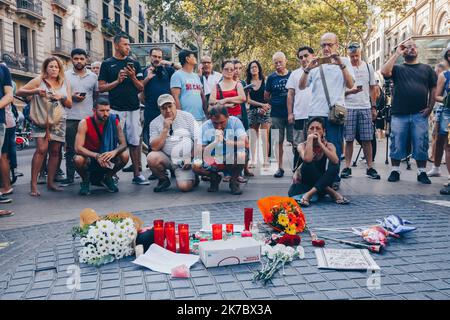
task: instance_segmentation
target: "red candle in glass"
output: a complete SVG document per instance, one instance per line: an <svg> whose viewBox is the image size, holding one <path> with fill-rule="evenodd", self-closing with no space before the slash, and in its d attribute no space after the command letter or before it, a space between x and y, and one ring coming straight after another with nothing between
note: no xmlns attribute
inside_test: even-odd
<svg viewBox="0 0 450 320"><path fill-rule="evenodd" d="M164 230L166 241L166 249L173 252L176 252L176 246L175 227L175 222L166 222L164 226Z"/></svg>
<svg viewBox="0 0 450 320"><path fill-rule="evenodd" d="M226 233L229 234L233 234L234 228L233 224L226 224Z"/></svg>
<svg viewBox="0 0 450 320"><path fill-rule="evenodd" d="M244 208L244 230L246 230L250 231L250 227L251 223L253 220L253 208Z"/></svg>
<svg viewBox="0 0 450 320"><path fill-rule="evenodd" d="M162 247L164 247L164 241L165 240L164 233L164 221L162 220L154 220L154 243Z"/></svg>
<svg viewBox="0 0 450 320"><path fill-rule="evenodd" d="M223 232L222 228L222 224L213 224L212 227L212 232L213 240L221 240L222 238L222 232Z"/></svg>
<svg viewBox="0 0 450 320"><path fill-rule="evenodd" d="M188 254L190 253L189 242L189 225L187 224L180 224L178 225L179 243L179 252L182 253Z"/></svg>

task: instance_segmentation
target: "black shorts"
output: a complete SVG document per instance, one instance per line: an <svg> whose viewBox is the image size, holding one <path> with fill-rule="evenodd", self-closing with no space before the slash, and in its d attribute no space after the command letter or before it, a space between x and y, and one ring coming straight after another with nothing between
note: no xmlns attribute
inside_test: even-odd
<svg viewBox="0 0 450 320"><path fill-rule="evenodd" d="M6 128L4 140L3 145L1 149L1 153L4 154L9 154L11 153L11 149L15 147L15 142L16 144L15 137L15 132L16 128L14 127L10 128Z"/></svg>
<svg viewBox="0 0 450 320"><path fill-rule="evenodd" d="M101 167L95 158L90 157L88 160L88 165L89 179L92 184L99 184L102 179L103 181L103 179L107 173L111 171L110 169Z"/></svg>

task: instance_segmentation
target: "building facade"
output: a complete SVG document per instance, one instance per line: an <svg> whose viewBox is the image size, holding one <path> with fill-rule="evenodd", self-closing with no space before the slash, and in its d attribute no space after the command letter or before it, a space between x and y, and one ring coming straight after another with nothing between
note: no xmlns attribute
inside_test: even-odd
<svg viewBox="0 0 450 320"><path fill-rule="evenodd" d="M448 35L450 40L450 0L412 0L408 5L405 15L401 16L395 13L391 13L386 18L379 22L366 48L368 60L374 66L375 70L380 70L384 62L395 52L397 45L406 39L413 37L415 39L428 39L431 41L439 36L443 36ZM445 37L441 37L442 41L445 42ZM439 48L434 54L441 49Z"/></svg>
<svg viewBox="0 0 450 320"><path fill-rule="evenodd" d="M102 60L113 55L113 38L115 34L122 33L129 34L132 43L175 42L181 41L179 35L168 26L164 25L157 28L151 27L146 18L146 5L141 1L133 0L0 0L0 58L8 65L15 80L19 87L39 74L41 65L45 58L51 55L59 56L67 66L70 62L70 51L76 47L86 49L90 57L90 61Z"/></svg>

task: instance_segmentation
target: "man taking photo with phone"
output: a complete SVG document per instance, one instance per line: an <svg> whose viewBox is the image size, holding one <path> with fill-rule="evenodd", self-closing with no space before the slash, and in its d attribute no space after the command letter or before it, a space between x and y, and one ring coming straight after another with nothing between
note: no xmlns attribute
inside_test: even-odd
<svg viewBox="0 0 450 320"><path fill-rule="evenodd" d="M329 119L330 111L333 106L345 106L345 90L353 88L354 82L354 73L353 68L348 58L340 57L338 52L339 44L337 36L332 33L327 33L322 36L320 41L321 51L321 55L327 59L322 59L323 64L320 63L320 58L313 59L304 70L300 80L299 86L301 90L311 86L312 96L309 118L318 117L323 118L326 132L326 137L336 148L338 159L340 159L342 153L342 149L344 125L330 122ZM339 187L340 179L339 175L337 175L332 186L336 191Z"/></svg>
<svg viewBox="0 0 450 320"><path fill-rule="evenodd" d="M358 138L361 143L367 164L366 174L369 178L376 179L381 179L376 170L372 166L373 162L372 147L372 141L374 137L374 126L372 122L376 120L377 114L376 106L377 88L373 67L368 63L361 60L361 49L359 43L351 43L346 49L355 73L355 85L351 90L346 90L345 95L346 96L345 105L347 109L347 116L345 120L345 139L346 143L345 154L345 167L341 173L341 178L347 178L352 175L352 171L350 167L353 153L354 140Z"/></svg>

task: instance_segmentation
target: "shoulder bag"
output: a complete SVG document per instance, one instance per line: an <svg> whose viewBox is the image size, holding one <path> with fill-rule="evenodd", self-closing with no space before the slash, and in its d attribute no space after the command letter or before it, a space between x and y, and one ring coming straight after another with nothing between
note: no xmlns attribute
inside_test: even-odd
<svg viewBox="0 0 450 320"><path fill-rule="evenodd" d="M320 74L327 101L329 108L328 122L338 125L343 125L345 121L345 118L347 114L347 109L343 106L335 104L336 105L331 105L330 99L326 82L324 74L322 65L319 66L320 70Z"/></svg>

